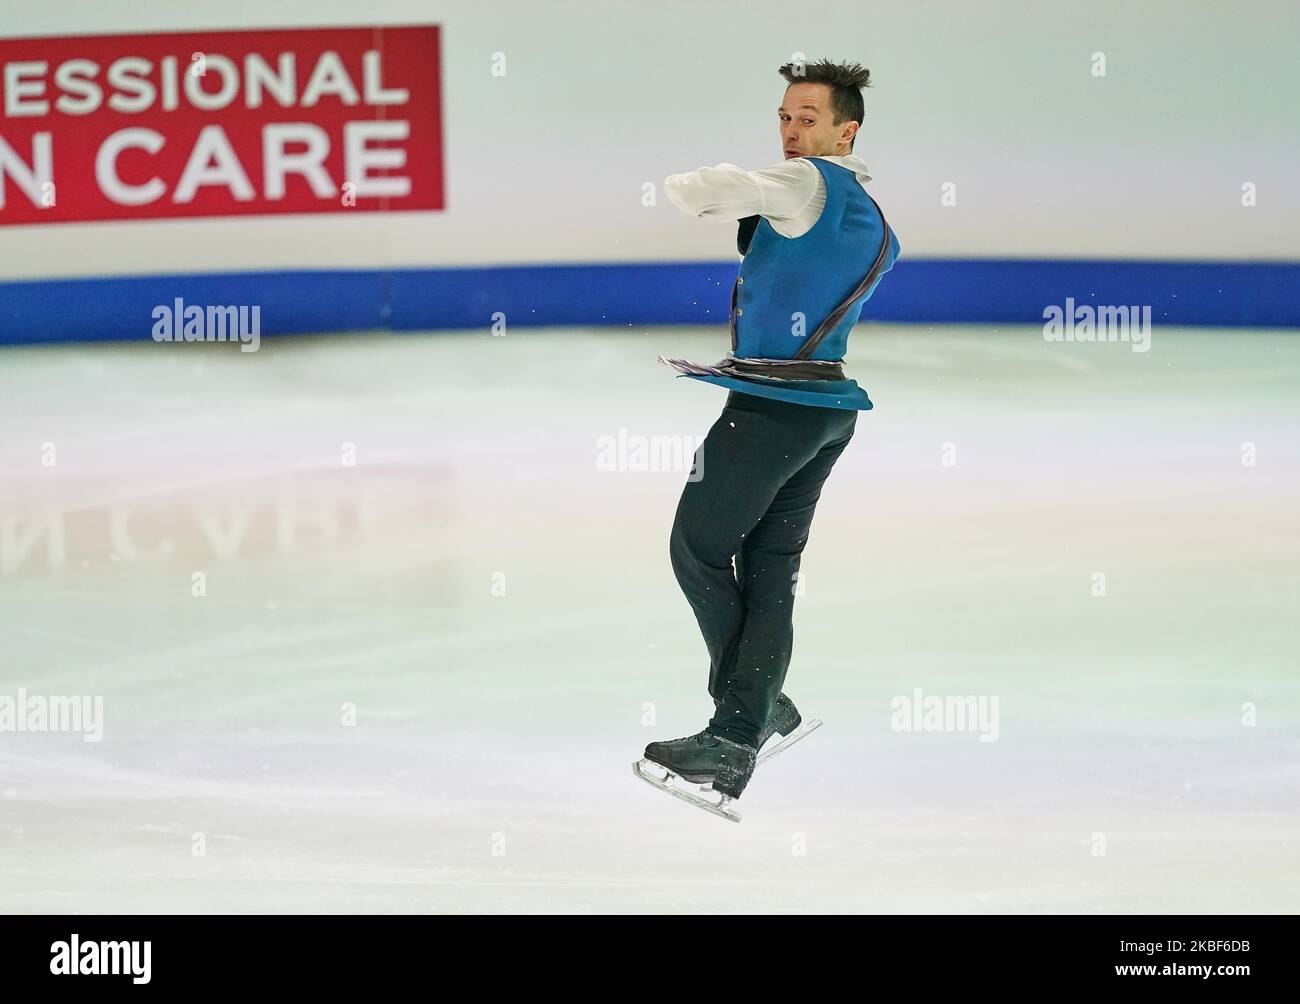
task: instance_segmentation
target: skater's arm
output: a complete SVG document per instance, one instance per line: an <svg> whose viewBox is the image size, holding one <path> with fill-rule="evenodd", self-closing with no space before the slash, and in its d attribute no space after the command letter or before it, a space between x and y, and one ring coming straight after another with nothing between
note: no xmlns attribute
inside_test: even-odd
<svg viewBox="0 0 1300 1004"><path fill-rule="evenodd" d="M759 214L773 222L786 223L794 220L810 203L824 183L818 170L808 160L796 158L771 168L750 172L728 163L670 176L665 181L665 191L670 201L687 215L732 221Z"/></svg>

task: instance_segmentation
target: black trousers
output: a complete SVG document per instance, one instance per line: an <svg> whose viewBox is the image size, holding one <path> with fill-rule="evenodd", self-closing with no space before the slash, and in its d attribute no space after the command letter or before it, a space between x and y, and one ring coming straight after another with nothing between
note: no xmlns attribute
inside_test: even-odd
<svg viewBox="0 0 1300 1004"><path fill-rule="evenodd" d="M710 659L709 692L719 705L708 729L735 742L754 745L784 684L793 645L792 613L800 562L823 483L853 435L858 411L800 405L731 391L722 412L696 453L696 469L681 495L671 535L670 552L674 573L696 616Z"/></svg>

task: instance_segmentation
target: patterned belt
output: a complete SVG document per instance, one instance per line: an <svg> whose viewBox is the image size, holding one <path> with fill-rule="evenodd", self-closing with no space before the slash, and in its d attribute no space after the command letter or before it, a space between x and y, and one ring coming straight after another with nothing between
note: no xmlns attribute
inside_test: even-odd
<svg viewBox="0 0 1300 1004"><path fill-rule="evenodd" d="M704 366L678 358L658 357L659 361L687 375L731 376L781 380L838 381L845 380L842 361L804 360L787 360L756 358L738 358L729 352L727 357L712 366Z"/></svg>

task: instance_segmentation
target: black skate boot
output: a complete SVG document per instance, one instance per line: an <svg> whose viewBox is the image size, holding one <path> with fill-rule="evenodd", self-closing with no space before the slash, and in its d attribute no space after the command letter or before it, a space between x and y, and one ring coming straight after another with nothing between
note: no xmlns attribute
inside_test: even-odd
<svg viewBox="0 0 1300 1004"><path fill-rule="evenodd" d="M756 745L761 750L763 746L775 733L785 737L799 727L802 722L802 718L794 704L784 693L780 693L777 698L765 727L759 736Z"/></svg>
<svg viewBox="0 0 1300 1004"><path fill-rule="evenodd" d="M661 766L686 781L701 784L712 782L714 790L733 798L738 798L752 776L758 751L752 747L736 743L713 734L706 729L696 735L666 742L651 743L645 748L644 758Z"/></svg>
<svg viewBox="0 0 1300 1004"><path fill-rule="evenodd" d="M730 799L738 799L748 784L755 770L758 752L755 747L734 743L720 737L719 739L728 749L719 760L712 783L713 790Z"/></svg>
<svg viewBox="0 0 1300 1004"><path fill-rule="evenodd" d="M760 733L755 745L760 751L766 742L775 734L787 736L801 725L802 717L791 700L782 692L778 696L764 728ZM721 702L714 698L715 710L720 706Z"/></svg>

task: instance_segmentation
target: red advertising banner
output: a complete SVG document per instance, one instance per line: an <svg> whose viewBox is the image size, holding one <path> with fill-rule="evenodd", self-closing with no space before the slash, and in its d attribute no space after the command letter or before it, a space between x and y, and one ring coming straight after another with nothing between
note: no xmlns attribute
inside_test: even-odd
<svg viewBox="0 0 1300 1004"><path fill-rule="evenodd" d="M199 32L0 40L0 225L227 215L433 210L444 208L439 31L435 26Z"/></svg>

